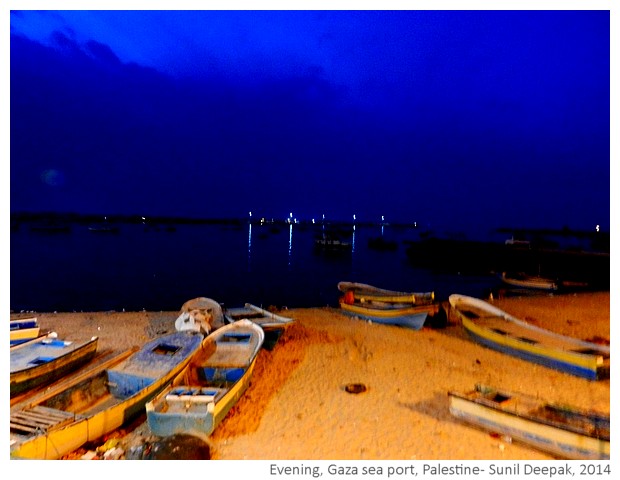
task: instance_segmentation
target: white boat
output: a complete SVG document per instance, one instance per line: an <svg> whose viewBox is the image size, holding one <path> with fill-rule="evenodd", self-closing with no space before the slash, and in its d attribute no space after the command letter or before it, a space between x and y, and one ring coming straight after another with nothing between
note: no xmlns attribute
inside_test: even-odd
<svg viewBox="0 0 620 480"><path fill-rule="evenodd" d="M449 392L449 410L454 417L487 431L505 436L558 457L570 459L610 460L610 417L599 412L585 411L572 406L553 404L532 396L519 393L503 391L493 387L477 384L473 390L466 392Z"/></svg>
<svg viewBox="0 0 620 480"><path fill-rule="evenodd" d="M555 291L558 290L559 286L557 282L552 279L534 275L529 275L521 273L513 274L509 274L506 272L502 272L501 278L504 283L510 286L520 288Z"/></svg>

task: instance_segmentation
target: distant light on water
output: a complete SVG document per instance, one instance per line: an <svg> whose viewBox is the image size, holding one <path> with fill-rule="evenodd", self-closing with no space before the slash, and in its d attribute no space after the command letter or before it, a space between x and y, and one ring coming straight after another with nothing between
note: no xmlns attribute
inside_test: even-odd
<svg viewBox="0 0 620 480"><path fill-rule="evenodd" d="M597 224L596 227L596 232L600 232L600 225Z"/></svg>

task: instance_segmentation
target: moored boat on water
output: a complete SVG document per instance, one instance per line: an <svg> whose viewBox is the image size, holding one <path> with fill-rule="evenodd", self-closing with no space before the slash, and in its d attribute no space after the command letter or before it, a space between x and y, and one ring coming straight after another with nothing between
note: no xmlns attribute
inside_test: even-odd
<svg viewBox="0 0 620 480"><path fill-rule="evenodd" d="M523 273L511 274L506 272L502 272L501 279L503 283L512 287L551 291L556 291L560 288L558 282L553 279L544 277L537 275L528 275Z"/></svg>

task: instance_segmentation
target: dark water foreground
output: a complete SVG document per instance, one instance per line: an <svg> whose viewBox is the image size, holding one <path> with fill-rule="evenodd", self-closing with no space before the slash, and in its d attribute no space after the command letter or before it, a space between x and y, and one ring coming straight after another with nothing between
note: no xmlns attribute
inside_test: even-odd
<svg viewBox="0 0 620 480"><path fill-rule="evenodd" d="M503 288L499 275L502 271L511 270L587 283L589 290L608 290L610 282L609 252L596 253L577 248L571 249L507 246L504 233L492 241L476 242L457 239L421 238L417 229L394 226L360 225L338 226L337 232L350 247L334 250L317 248L315 242L326 226L302 224L174 224L146 225L138 223L89 224L69 223L50 225L33 222L22 222L10 230L10 306L13 311L175 311L188 299L205 296L231 307L250 302L258 305L294 308L337 306L340 293L336 287L339 281L356 281L399 291L434 291L438 300L445 300L452 292L481 297Z"/></svg>

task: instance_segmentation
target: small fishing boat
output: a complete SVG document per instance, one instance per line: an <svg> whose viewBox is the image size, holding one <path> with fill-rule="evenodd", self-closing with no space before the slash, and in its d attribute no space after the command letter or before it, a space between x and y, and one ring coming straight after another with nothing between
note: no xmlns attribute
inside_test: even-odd
<svg viewBox="0 0 620 480"><path fill-rule="evenodd" d="M610 347L558 334L523 321L482 300L454 293L449 298L450 305L461 321L464 328L473 339L485 346L519 358L591 380L607 379L610 375Z"/></svg>
<svg viewBox="0 0 620 480"><path fill-rule="evenodd" d="M397 291L379 288L368 284L355 282L342 281L338 283L338 289L345 294L353 295L353 298L361 302L368 302L377 301L389 303L408 303L416 305L433 303L435 297L433 292L411 292Z"/></svg>
<svg viewBox="0 0 620 480"><path fill-rule="evenodd" d="M86 341L78 342L58 339L56 333L52 332L48 334L18 345L10 349L10 398L39 386L48 384L79 368L94 358L97 349L98 337L93 337Z"/></svg>
<svg viewBox="0 0 620 480"><path fill-rule="evenodd" d="M283 329L293 323L294 319L276 314L250 303L245 303L244 307L228 308L224 310L224 316L227 323L232 323L241 319L248 319L262 327L262 329L266 332Z"/></svg>
<svg viewBox="0 0 620 480"><path fill-rule="evenodd" d="M509 274L506 272L502 272L501 279L503 283L512 287L541 290L554 291L559 290L559 284L555 280L536 275L528 275L523 273L513 274Z"/></svg>
<svg viewBox="0 0 620 480"><path fill-rule="evenodd" d="M596 412L582 410L575 407L550 403L529 395L499 390L493 387L478 384L471 392L449 392L449 410L454 417L490 432L503 435L558 457L569 459L610 460L610 416Z"/></svg>
<svg viewBox="0 0 620 480"><path fill-rule="evenodd" d="M442 308L438 304L412 305L408 303L401 304L397 303L383 303L374 301L367 303L352 300L350 295L346 294L339 299L340 307L343 313L349 316L377 323L400 326L416 330L420 330L424 325L428 317L438 314Z"/></svg>
<svg viewBox="0 0 620 480"><path fill-rule="evenodd" d="M200 352L174 381L171 386L165 389L151 401L146 404L147 420L151 431L157 436L168 436L182 433L207 438L219 425L249 386L258 353L264 341L264 332L260 326L249 320L243 319L219 328L204 339Z"/></svg>
<svg viewBox="0 0 620 480"><path fill-rule="evenodd" d="M284 332L287 327L294 323L294 319L280 315L257 306L250 303L245 303L244 307L239 307L224 309L224 318L227 323L231 323L243 319L248 319L260 326L265 331L265 339L263 345L265 349L269 350L273 349Z"/></svg>
<svg viewBox="0 0 620 480"><path fill-rule="evenodd" d="M140 349L132 349L73 378L35 398L26 405L11 411L10 420L10 458L39 459L58 459L82 446L87 442L94 441L115 430L144 411L145 404L169 384L187 366L193 355L199 351L203 336L194 332L176 332L152 339Z"/></svg>
<svg viewBox="0 0 620 480"><path fill-rule="evenodd" d="M36 338L40 335L40 328L37 317L29 317L27 318L23 318L10 320L10 345L11 347L18 344L29 341Z"/></svg>

